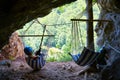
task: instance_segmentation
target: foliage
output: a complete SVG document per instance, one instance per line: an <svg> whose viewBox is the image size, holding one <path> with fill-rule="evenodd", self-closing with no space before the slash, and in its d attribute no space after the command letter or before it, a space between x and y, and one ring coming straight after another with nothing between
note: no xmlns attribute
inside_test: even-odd
<svg viewBox="0 0 120 80"><path fill-rule="evenodd" d="M93 2L97 2L97 0L93 0Z"/></svg>
<svg viewBox="0 0 120 80"><path fill-rule="evenodd" d="M71 59L71 58L68 54L61 52L63 51L57 48L51 47L53 48L50 48L48 52L47 59L45 59L49 62L50 60L50 62L55 61L70 61Z"/></svg>

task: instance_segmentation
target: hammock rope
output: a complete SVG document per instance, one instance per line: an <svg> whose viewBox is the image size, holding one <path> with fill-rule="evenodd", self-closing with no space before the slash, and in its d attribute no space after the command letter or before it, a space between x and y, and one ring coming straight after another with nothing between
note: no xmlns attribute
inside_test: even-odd
<svg viewBox="0 0 120 80"><path fill-rule="evenodd" d="M44 25L43 28L43 33L40 44L38 52L37 51L36 55L40 55L41 53L41 48L44 36L46 28L46 25Z"/></svg>
<svg viewBox="0 0 120 80"><path fill-rule="evenodd" d="M82 33L80 26L80 22L78 20L79 28L80 33L79 31L80 35L81 39L80 37L81 40L81 46L83 46L83 44Z"/></svg>
<svg viewBox="0 0 120 80"><path fill-rule="evenodd" d="M94 19L96 20L82 19L71 19L72 23L71 34L72 35L71 48L72 51L70 51L74 54L76 54L80 52L80 48L83 48L84 44L83 41L82 37L83 39L82 29L81 31L80 21L86 21L84 22L88 21L92 21L95 22L93 21L100 22L98 21L105 22L113 22L109 20L98 20ZM91 45L93 44L92 42ZM114 48L114 50L115 50L115 49ZM117 52L118 52L118 51L117 50Z"/></svg>
<svg viewBox="0 0 120 80"><path fill-rule="evenodd" d="M72 39L71 44L72 42L71 49L73 54L80 53L80 49L83 45L82 34L81 35L81 30L80 26L79 21L72 21L72 26L71 31Z"/></svg>

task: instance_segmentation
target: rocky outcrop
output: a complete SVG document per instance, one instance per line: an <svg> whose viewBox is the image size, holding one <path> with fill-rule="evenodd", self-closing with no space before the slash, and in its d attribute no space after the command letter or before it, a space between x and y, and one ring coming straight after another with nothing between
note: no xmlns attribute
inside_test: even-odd
<svg viewBox="0 0 120 80"><path fill-rule="evenodd" d="M9 37L14 31L19 29L22 28L23 25L30 21L39 17L43 17L50 13L52 9L63 5L66 4L68 4L77 0L0 0L0 48L1 48L8 42L9 38Z"/></svg>
<svg viewBox="0 0 120 80"><path fill-rule="evenodd" d="M9 44L5 45L2 49L0 53L3 57L4 55L5 60L6 59L14 60L18 58L23 58L21 59L25 60L24 47L24 46L20 37L18 37L18 33L16 32L12 33L12 34L9 40Z"/></svg>
<svg viewBox="0 0 120 80"><path fill-rule="evenodd" d="M26 62L25 58L24 47L23 43L20 37L18 37L18 33L16 32L12 33L12 34L9 39L9 44L6 44L2 49L0 53L0 68L1 74L4 70L5 72L4 73L14 72L18 72L16 71L21 72L28 71L32 70L28 65ZM2 79L3 76L1 75L0 74L0 79L1 79L5 80L6 78L4 75L4 79L3 77ZM11 73L6 76L8 77L10 75L11 75ZM13 78L15 77L10 76ZM7 74L3 74L5 75Z"/></svg>
<svg viewBox="0 0 120 80"><path fill-rule="evenodd" d="M120 61L118 60L120 57L120 1L116 0L97 0L100 7L101 12L100 13L100 17L98 18L106 20L110 20L110 22L98 22L97 26L96 24L96 28L95 30L97 34L98 38L97 39L97 44L101 47L105 44L106 44L105 47L108 51L108 55L107 53L108 58L107 63L107 67L103 70L103 74L102 76L104 77L103 80L118 80L120 79L119 75L120 77L120 69L117 67L120 67L118 64L120 64Z"/></svg>

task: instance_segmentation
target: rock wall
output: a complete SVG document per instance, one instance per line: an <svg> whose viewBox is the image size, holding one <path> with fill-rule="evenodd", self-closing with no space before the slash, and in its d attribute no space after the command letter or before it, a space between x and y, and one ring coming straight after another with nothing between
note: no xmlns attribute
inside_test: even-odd
<svg viewBox="0 0 120 80"><path fill-rule="evenodd" d="M4 55L4 58L14 60L18 58L20 58L25 59L24 48L22 41L20 37L18 37L18 34L19 33L16 32L12 33L12 34L9 39L9 44L5 45L2 49L0 53L3 57Z"/></svg>
<svg viewBox="0 0 120 80"><path fill-rule="evenodd" d="M107 67L103 70L103 74L102 76L104 77L103 80L120 80L120 69L117 67L120 67L120 65L117 64L120 64L120 61L118 60L120 57L120 1L116 0L97 0L99 6L101 11L100 14L99 19L109 20L112 22L98 22L97 26L96 24L96 28L95 30L97 34L98 38L97 39L97 44L101 47L105 44L106 44L105 47L108 51L108 55L107 53L108 58L107 63ZM114 71L117 74L113 74ZM114 64L114 69L113 67ZM117 75L119 76L116 76Z"/></svg>

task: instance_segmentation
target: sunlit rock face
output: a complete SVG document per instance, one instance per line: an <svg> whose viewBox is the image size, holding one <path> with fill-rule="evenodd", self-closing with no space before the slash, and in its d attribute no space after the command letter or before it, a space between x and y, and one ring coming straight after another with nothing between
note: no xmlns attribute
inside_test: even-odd
<svg viewBox="0 0 120 80"><path fill-rule="evenodd" d="M63 5L68 4L77 0L0 0L0 50L8 41L10 36L14 31L19 29L28 22L39 17L43 17L49 14L53 8L59 7Z"/></svg>
<svg viewBox="0 0 120 80"><path fill-rule="evenodd" d="M23 43L20 37L18 37L18 33L16 32L12 33L12 34L9 39L9 44L6 44L2 49L0 53L0 54L4 56L5 60L6 59L14 60L18 58L22 58L22 60L25 60L24 47Z"/></svg>
<svg viewBox="0 0 120 80"><path fill-rule="evenodd" d="M102 47L105 43L106 45L106 49L108 49L108 58L109 56L108 60L107 65L111 67L107 67L103 72L105 75L102 76L104 77L103 80L119 80L120 80L120 69L117 67L120 67L120 65L117 64L120 64L119 57L120 59L120 1L116 0L97 0L100 7L101 12L100 13L99 19L108 20L112 21L110 22L98 22L97 26L96 24L96 28L95 30L97 34L97 42L98 46ZM112 75L115 74L117 75ZM107 72L109 73L106 73ZM105 78L106 76L106 79Z"/></svg>

